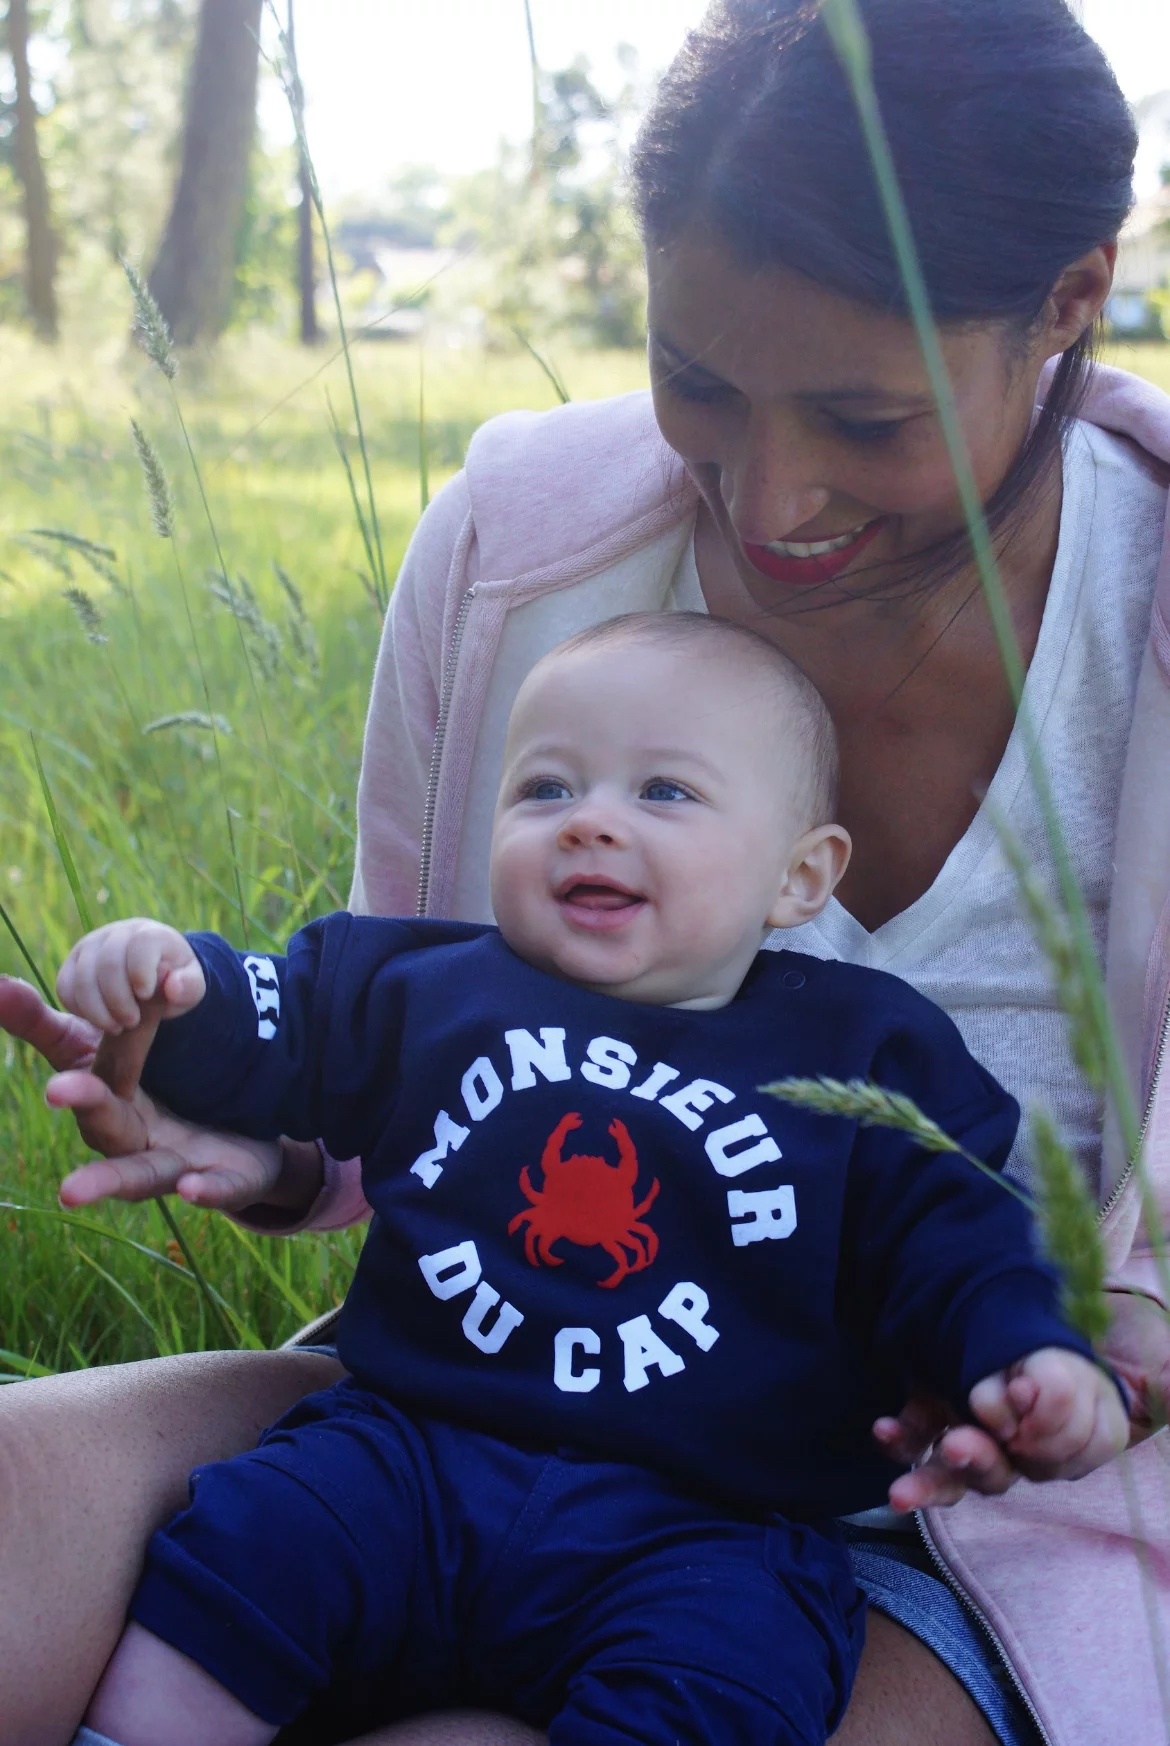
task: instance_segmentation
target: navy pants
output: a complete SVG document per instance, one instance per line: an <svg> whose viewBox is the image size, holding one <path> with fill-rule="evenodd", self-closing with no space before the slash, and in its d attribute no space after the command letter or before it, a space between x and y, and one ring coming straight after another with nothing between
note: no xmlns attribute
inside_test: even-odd
<svg viewBox="0 0 1170 1746"><path fill-rule="evenodd" d="M815 1746L834 1729L847 1700L863 1638L864 1607L833 1529L736 1518L637 1467L520 1449L478 1433L409 1417L349 1380L303 1400L265 1433L257 1449L193 1473L190 1506L153 1537L130 1616L196 1661L258 1716L285 1727L282 1743L341 1740L390 1720L453 1703L498 1708L548 1730L553 1746Z"/></svg>

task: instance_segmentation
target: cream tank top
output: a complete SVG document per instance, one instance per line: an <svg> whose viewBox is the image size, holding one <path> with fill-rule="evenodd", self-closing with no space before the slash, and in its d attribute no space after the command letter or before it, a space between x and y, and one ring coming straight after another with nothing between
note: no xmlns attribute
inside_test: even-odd
<svg viewBox="0 0 1170 1746"><path fill-rule="evenodd" d="M992 808L1007 818L1048 890L1057 889L1054 868L1017 726L979 812L928 891L909 908L871 934L835 898L816 921L768 940L817 957L852 961L899 975L950 1013L971 1051L1021 1103L1025 1118L1006 1169L1023 1184L1030 1183L1027 1111L1040 1104L1052 1115L1095 1189L1099 1179L1103 1104L1076 1067L1046 960L1036 944L991 821ZM1057 557L1037 644L1026 679L1025 704L1036 730L1102 962L1113 867L1113 850L1121 782L1166 522L1167 486L1137 449L1100 428L1078 421L1065 444L1063 504Z"/></svg>

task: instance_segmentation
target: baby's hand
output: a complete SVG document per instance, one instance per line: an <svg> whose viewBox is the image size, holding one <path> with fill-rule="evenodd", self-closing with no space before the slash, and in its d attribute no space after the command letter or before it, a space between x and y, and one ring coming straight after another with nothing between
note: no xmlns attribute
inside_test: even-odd
<svg viewBox="0 0 1170 1746"><path fill-rule="evenodd" d="M57 992L65 1008L110 1035L118 1035L143 1021L142 1004L151 1003L154 1018L175 1018L197 1006L207 991L201 963L184 936L168 926L145 918L109 924L85 936L71 951L57 978Z"/></svg>
<svg viewBox="0 0 1170 1746"><path fill-rule="evenodd" d="M1117 1387L1103 1370L1072 1350L1044 1347L1007 1369L984 1379L974 1386L968 1399L972 1413L1006 1451L1016 1469L1031 1480L1078 1479L1110 1460L1127 1446L1128 1420Z"/></svg>

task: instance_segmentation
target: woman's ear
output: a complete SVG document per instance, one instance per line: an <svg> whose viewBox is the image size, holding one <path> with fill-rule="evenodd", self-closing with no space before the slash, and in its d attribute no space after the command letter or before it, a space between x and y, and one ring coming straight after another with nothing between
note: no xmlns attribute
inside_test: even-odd
<svg viewBox="0 0 1170 1746"><path fill-rule="evenodd" d="M1050 357L1068 349L1090 328L1100 314L1111 292L1118 251L1116 241L1100 245L1064 270L1049 296L1045 310L1044 352Z"/></svg>
<svg viewBox="0 0 1170 1746"><path fill-rule="evenodd" d="M794 845L785 874L783 884L766 919L768 928L787 928L799 926L820 914L847 869L852 849L851 838L843 827L835 823L818 827L805 833Z"/></svg>

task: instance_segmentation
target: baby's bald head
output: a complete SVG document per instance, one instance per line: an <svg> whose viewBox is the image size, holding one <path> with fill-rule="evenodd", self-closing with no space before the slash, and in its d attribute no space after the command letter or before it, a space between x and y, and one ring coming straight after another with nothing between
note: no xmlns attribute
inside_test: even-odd
<svg viewBox="0 0 1170 1746"><path fill-rule="evenodd" d="M762 636L732 621L692 611L632 613L609 619L576 634L552 650L536 667L583 652L600 652L607 647L637 646L678 657L678 687L686 689L688 662L715 663L736 677L742 706L757 710L761 751L787 779L790 802L803 829L828 823L834 818L838 791L838 755L835 729L821 694L795 663Z"/></svg>

